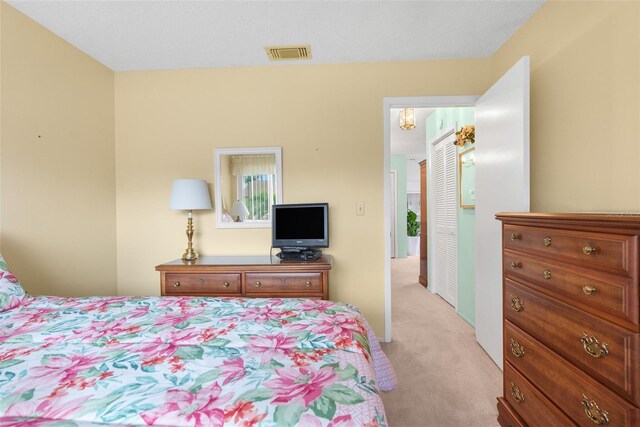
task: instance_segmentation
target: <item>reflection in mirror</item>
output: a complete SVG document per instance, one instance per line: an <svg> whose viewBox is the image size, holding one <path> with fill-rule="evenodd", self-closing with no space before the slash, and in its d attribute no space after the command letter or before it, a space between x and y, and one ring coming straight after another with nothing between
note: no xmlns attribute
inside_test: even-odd
<svg viewBox="0 0 640 427"><path fill-rule="evenodd" d="M271 205L281 203L282 197L282 178L281 147L271 147L269 148L241 149L215 149L215 200L216 220L218 228L254 228L271 226Z"/></svg>
<svg viewBox="0 0 640 427"><path fill-rule="evenodd" d="M475 208L475 165L476 163L474 147L459 154L459 180L460 192L459 199L461 208Z"/></svg>

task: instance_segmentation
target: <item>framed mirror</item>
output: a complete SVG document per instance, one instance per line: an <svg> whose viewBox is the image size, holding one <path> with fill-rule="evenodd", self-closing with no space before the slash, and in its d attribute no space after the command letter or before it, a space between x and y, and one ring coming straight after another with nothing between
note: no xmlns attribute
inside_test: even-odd
<svg viewBox="0 0 640 427"><path fill-rule="evenodd" d="M218 149L214 150L215 203L216 223L218 228L258 228L271 227L271 205L282 203L282 163L280 147L240 149L242 148Z"/></svg>
<svg viewBox="0 0 640 427"><path fill-rule="evenodd" d="M460 190L459 199L461 208L475 208L475 165L476 163L474 147L459 154L459 184Z"/></svg>

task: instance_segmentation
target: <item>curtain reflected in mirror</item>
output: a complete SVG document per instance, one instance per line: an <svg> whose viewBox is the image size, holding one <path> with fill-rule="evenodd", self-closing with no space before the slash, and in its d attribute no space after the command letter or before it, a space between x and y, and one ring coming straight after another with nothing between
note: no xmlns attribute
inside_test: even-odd
<svg viewBox="0 0 640 427"><path fill-rule="evenodd" d="M264 148L262 149L220 149L215 151L216 195L216 215L218 227L237 228L271 227L271 206L281 202L281 148Z"/></svg>

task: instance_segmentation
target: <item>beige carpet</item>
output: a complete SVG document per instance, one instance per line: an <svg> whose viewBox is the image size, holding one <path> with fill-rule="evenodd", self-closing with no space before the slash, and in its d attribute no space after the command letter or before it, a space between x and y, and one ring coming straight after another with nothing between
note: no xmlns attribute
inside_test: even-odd
<svg viewBox="0 0 640 427"><path fill-rule="evenodd" d="M498 426L496 403L502 389L502 373L476 341L473 328L455 314L453 307L418 284L418 257L392 260L392 343L381 344L395 368L399 383L398 390L382 395L390 427L459 427L475 426L482 427Z"/></svg>

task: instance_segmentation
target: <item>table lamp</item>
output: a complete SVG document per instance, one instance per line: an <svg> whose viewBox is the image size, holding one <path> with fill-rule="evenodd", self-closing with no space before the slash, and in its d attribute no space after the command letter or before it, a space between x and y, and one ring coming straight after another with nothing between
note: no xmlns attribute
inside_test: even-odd
<svg viewBox="0 0 640 427"><path fill-rule="evenodd" d="M242 201L238 200L233 203L233 204L230 210L230 215L234 217L235 217L235 222L241 222L244 217L248 216L249 212L247 206Z"/></svg>
<svg viewBox="0 0 640 427"><path fill-rule="evenodd" d="M194 251L192 241L194 231L192 217L192 210L203 210L212 208L208 187L206 181L195 179L178 179L173 182L171 198L171 209L178 210L188 210L188 224L186 233L188 238L188 246L182 257L183 260L188 261L197 260L198 254Z"/></svg>

